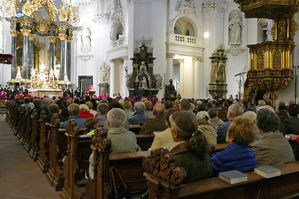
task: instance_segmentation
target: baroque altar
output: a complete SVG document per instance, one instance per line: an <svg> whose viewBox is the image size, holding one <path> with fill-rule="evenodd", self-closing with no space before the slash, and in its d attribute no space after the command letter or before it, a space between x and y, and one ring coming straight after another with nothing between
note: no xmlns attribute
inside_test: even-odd
<svg viewBox="0 0 299 199"><path fill-rule="evenodd" d="M37 0L25 1L27 0L6 0L4 4L11 17L5 19L10 23L12 39L12 47L11 80L8 82L16 86L25 85L32 93L46 92L54 91L53 93L61 92L62 87L70 85L71 73L71 45L73 33L76 29L73 25L77 19L77 12L76 7L71 1Z"/></svg>
<svg viewBox="0 0 299 199"><path fill-rule="evenodd" d="M127 76L127 86L129 91L129 95L132 96L136 96L143 97L141 96L149 97L147 96L154 97L155 97L162 86L163 77L159 74L154 75L153 72L154 63L153 62L155 59L152 53L152 49L149 48L143 44L138 48L140 49L135 48L134 51L134 57L130 59L133 61L133 73Z"/></svg>

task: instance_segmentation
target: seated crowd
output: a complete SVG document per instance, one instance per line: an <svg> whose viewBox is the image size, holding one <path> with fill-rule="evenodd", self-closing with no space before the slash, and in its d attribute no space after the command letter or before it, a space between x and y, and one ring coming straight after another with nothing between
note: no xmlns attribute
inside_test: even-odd
<svg viewBox="0 0 299 199"><path fill-rule="evenodd" d="M135 103L129 99L104 99L97 101L88 97L79 99L53 99L46 97L42 99L34 99L25 98L23 105L28 113L35 109L39 113L45 109L49 122L53 113L58 113L61 122L60 127L65 128L70 120L75 120L79 128L86 128L85 134L92 136L98 127L102 127L108 130L107 136L111 141L111 153L134 152L141 150L137 143L136 134L130 131L130 125L140 125L139 134L151 134L155 135L152 145L149 150L164 148L175 155L175 166L182 167L187 171L186 183L218 175L219 172L237 169L242 172L250 171L261 165L276 165L296 161L293 151L284 134L293 134L290 139L299 140L299 130L298 105L291 103L287 106L283 103L279 104L275 110L264 101L260 101L256 107L253 103L247 104L236 101L222 100L203 100L185 99L165 102L151 101L145 98ZM228 143L224 150L213 154L211 152L215 145ZM89 177L93 179L93 155L91 153ZM217 113L226 112L226 118L219 118Z"/></svg>

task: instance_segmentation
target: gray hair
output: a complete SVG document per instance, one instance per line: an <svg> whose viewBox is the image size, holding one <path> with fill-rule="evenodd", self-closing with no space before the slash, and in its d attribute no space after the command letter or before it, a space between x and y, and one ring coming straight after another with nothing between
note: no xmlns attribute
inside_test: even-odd
<svg viewBox="0 0 299 199"><path fill-rule="evenodd" d="M251 111L247 111L241 115L243 116L241 117L247 118L253 122L257 123L256 122L257 114L255 112Z"/></svg>
<svg viewBox="0 0 299 199"><path fill-rule="evenodd" d="M79 105L75 103L73 103L68 106L68 111L70 115L78 115L80 110L79 107Z"/></svg>
<svg viewBox="0 0 299 199"><path fill-rule="evenodd" d="M145 108L145 104L142 102L137 102L134 104L134 108L135 112L144 112Z"/></svg>
<svg viewBox="0 0 299 199"><path fill-rule="evenodd" d="M110 110L107 114L107 122L108 122L110 127L112 128L116 128L125 127L125 124L127 120L126 114L122 109L118 108L114 108Z"/></svg>
<svg viewBox="0 0 299 199"><path fill-rule="evenodd" d="M233 105L229 106L228 111L230 114L232 118L238 117L238 116L242 115L242 114L244 111L242 107L238 104L231 104Z"/></svg>
<svg viewBox="0 0 299 199"><path fill-rule="evenodd" d="M276 131L280 129L280 122L279 118L273 111L266 109L262 109L257 112L257 124L258 128L264 132L271 132Z"/></svg>
<svg viewBox="0 0 299 199"><path fill-rule="evenodd" d="M197 113L196 117L199 124L208 124L208 120L210 119L208 112L204 111L201 111Z"/></svg>
<svg viewBox="0 0 299 199"><path fill-rule="evenodd" d="M85 110L89 111L89 107L85 104L80 104L79 107L80 110Z"/></svg>

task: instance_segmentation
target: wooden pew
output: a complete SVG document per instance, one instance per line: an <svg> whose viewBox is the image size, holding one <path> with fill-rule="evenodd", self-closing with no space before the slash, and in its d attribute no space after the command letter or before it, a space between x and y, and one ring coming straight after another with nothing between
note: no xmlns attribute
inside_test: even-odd
<svg viewBox="0 0 299 199"><path fill-rule="evenodd" d="M38 122L39 118L38 119L38 114L37 110L33 110L32 114L31 115L32 126L31 137L31 145L29 153L31 158L35 161L36 161L39 155L39 148L38 144L39 136L39 126ZM43 111L39 114L43 117L45 117L45 112Z"/></svg>
<svg viewBox="0 0 299 199"><path fill-rule="evenodd" d="M184 174L180 168L175 168L171 166L172 159L173 157L164 151L158 151L154 156L146 160L144 164L146 172L144 174L147 180L149 189L149 199L157 198L166 199L191 198L222 198L227 199L248 198L280 198L294 195L295 194L299 194L299 162L295 162L274 166L275 167L281 170L281 176L267 179L260 176L252 172L245 172L248 177L248 181L231 185L219 179L218 177L210 178L195 182L186 184L182 184L184 176ZM163 160L156 158L157 154Z"/></svg>
<svg viewBox="0 0 299 199"><path fill-rule="evenodd" d="M137 125L129 125L129 130L132 132L136 134L139 134L139 132L142 127L143 126Z"/></svg>
<svg viewBox="0 0 299 199"><path fill-rule="evenodd" d="M50 124L48 123L46 123L46 115L44 114L42 114L38 122L39 124L39 144L38 142L39 148L39 155L37 160L37 164L43 173L45 173L47 172L49 168L49 164L48 151L49 150L48 143L48 134L50 130Z"/></svg>
<svg viewBox="0 0 299 199"><path fill-rule="evenodd" d="M25 130L24 137L24 148L28 151L30 150L31 144L31 138L32 126L32 122L31 115L30 113L26 113L25 116L25 127L24 132Z"/></svg>
<svg viewBox="0 0 299 199"><path fill-rule="evenodd" d="M137 143L140 147L141 147L142 151L147 151L151 146L155 136L154 134L143 135L139 134L141 135L136 135Z"/></svg>

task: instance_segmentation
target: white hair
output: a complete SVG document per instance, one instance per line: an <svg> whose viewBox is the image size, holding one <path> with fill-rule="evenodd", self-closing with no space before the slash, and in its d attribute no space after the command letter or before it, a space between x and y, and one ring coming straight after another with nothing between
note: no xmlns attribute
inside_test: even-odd
<svg viewBox="0 0 299 199"><path fill-rule="evenodd" d="M242 116L242 117L247 118L253 122L257 122L256 121L257 114L255 112L251 111L247 111L243 113Z"/></svg>
<svg viewBox="0 0 299 199"><path fill-rule="evenodd" d="M117 128L124 127L127 120L126 114L122 109L118 108L114 108L110 110L107 114L107 122L108 122L110 127L113 128Z"/></svg>

